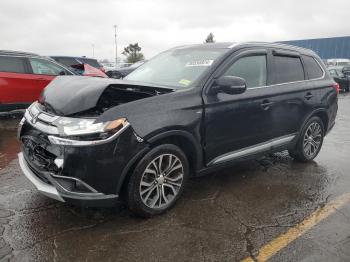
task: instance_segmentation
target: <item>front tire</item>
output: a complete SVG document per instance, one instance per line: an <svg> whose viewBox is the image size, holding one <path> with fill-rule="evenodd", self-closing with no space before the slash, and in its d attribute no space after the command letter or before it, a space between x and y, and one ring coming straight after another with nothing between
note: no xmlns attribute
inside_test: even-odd
<svg viewBox="0 0 350 262"><path fill-rule="evenodd" d="M169 144L165 144L156 147L146 154L139 162L129 180L127 190L127 202L130 210L136 214L143 217L149 217L163 213L170 209L175 203L182 193L187 180L189 176L189 167L187 157L179 147Z"/></svg>
<svg viewBox="0 0 350 262"><path fill-rule="evenodd" d="M325 132L324 127L322 120L319 117L315 116L308 120L308 121L303 128L300 134L298 141L293 149L289 149L289 153L295 160L303 162L308 162L313 160L318 154L322 146Z"/></svg>

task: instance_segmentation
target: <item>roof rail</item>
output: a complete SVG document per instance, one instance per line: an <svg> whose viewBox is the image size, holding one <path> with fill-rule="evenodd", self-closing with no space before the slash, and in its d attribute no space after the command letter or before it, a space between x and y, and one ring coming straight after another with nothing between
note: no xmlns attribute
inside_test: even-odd
<svg viewBox="0 0 350 262"><path fill-rule="evenodd" d="M9 55L24 56L38 56L38 54L27 52L18 51L4 50L0 50L0 55Z"/></svg>

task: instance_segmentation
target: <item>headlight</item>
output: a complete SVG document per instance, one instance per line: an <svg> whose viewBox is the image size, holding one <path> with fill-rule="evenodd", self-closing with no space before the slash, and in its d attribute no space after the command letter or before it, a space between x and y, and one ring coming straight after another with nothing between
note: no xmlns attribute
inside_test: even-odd
<svg viewBox="0 0 350 262"><path fill-rule="evenodd" d="M105 143L117 136L121 133L130 125L125 118L122 118L111 121L99 123L94 123L96 119L80 119L66 118L62 118L57 120L57 127L63 129L64 134L69 137L64 138L51 135L48 138L52 144L63 145L78 146L82 146L95 145Z"/></svg>
<svg viewBox="0 0 350 262"><path fill-rule="evenodd" d="M68 136L74 136L89 135L101 133L117 132L121 128L127 123L126 119L122 118L112 121L97 123L95 123L95 119L90 119L68 118L60 118L55 121L55 125L60 128L62 128L63 133Z"/></svg>

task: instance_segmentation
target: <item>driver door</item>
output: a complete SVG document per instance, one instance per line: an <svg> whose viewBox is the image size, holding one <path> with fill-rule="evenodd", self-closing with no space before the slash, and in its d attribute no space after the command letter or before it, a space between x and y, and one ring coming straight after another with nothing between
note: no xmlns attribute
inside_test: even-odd
<svg viewBox="0 0 350 262"><path fill-rule="evenodd" d="M204 93L203 97L205 110L205 139L204 143L206 162L208 166L221 163L243 157L256 152L257 153L264 149L264 143L268 144L269 141L272 137L270 108L274 104L264 92L265 86L269 83L268 70L268 51L264 49L257 50L247 50L235 55L214 74L214 77ZM246 92L239 94L233 95L220 92L217 94L210 94L209 90L211 86L215 85L215 79L227 75L236 76L245 79L247 86Z"/></svg>

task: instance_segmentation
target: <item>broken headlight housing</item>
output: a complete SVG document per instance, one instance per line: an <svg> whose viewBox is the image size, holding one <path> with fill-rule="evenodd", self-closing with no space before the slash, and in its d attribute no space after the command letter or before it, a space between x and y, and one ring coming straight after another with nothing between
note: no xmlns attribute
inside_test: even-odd
<svg viewBox="0 0 350 262"><path fill-rule="evenodd" d="M67 118L63 117L56 120L55 124L63 135L66 137L48 136L51 143L55 144L64 145L80 146L89 145L99 144L107 142L115 137L121 133L129 124L125 118L121 118L111 121L95 123L96 119Z"/></svg>
<svg viewBox="0 0 350 262"><path fill-rule="evenodd" d="M112 131L116 131L124 126L126 119L122 118L112 121L105 122L95 123L95 119L91 119L69 118L58 118L55 124L63 129L63 133L68 136L76 136L89 135L99 133L107 133Z"/></svg>

